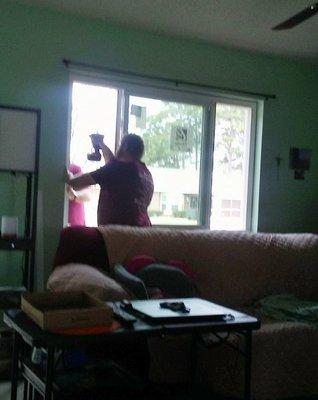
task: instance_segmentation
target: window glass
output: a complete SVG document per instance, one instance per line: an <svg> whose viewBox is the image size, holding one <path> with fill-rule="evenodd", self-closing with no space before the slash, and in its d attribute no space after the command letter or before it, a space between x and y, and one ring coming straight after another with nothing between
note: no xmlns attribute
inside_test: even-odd
<svg viewBox="0 0 318 400"><path fill-rule="evenodd" d="M203 115L203 106L193 105L141 97L130 96L129 109L129 133L135 133L143 137L145 148L144 161L150 170L154 180L154 196L149 209L149 213L152 224L167 225L199 225L199 204L198 200L200 180L201 150Z"/></svg>
<svg viewBox="0 0 318 400"><path fill-rule="evenodd" d="M81 168L82 173L90 172L104 165L103 157L100 161L88 161L87 154L93 151L90 135L94 133L98 133L104 136L104 141L111 150L115 151L117 104L118 90L107 86L97 85L74 81L72 87L72 103L71 126L70 159L71 163ZM98 184L89 188L87 192L90 201L84 201L85 223L88 226L97 226L97 208L100 189Z"/></svg>
<svg viewBox="0 0 318 400"><path fill-rule="evenodd" d="M212 187L212 205L210 225L211 229L240 230L246 230L247 203L248 175L249 159L249 149L252 111L251 107L245 107L233 104L216 103L215 130L213 164Z"/></svg>

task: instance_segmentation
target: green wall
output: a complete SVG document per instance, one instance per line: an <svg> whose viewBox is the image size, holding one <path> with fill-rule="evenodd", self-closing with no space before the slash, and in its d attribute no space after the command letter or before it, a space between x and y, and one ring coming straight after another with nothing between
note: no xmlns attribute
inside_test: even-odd
<svg viewBox="0 0 318 400"><path fill-rule="evenodd" d="M13 4L0 0L0 103L41 108L42 112L42 122L40 164L40 189L43 193L45 277L47 276L62 225L64 194L63 174L66 156L65 151L68 116L69 73L60 60L65 58L143 73L250 91L276 93L278 99L265 102L260 188L259 230L275 232L302 231L317 231L318 221L317 183L318 179L317 159L318 153L318 66L312 65L280 58L215 47L206 43L176 39L114 26L103 21L83 18L26 6ZM312 168L306 175L306 181L294 181L292 172L288 168L289 146L309 147L313 149ZM277 180L275 158L279 154L283 158L279 180Z"/></svg>
<svg viewBox="0 0 318 400"><path fill-rule="evenodd" d="M18 217L19 221L19 235L23 235L24 229L25 212L26 186L26 180L25 176L20 174L14 175L1 172L0 175L0 215L14 215ZM0 286L10 286L21 285L23 274L23 252L0 251Z"/></svg>

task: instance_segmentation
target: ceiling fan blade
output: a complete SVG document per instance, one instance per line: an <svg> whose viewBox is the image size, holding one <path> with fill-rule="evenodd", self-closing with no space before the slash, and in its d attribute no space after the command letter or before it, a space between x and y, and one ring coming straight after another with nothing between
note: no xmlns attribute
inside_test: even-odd
<svg viewBox="0 0 318 400"><path fill-rule="evenodd" d="M301 11L292 17L272 28L272 30L281 30L290 29L308 19L318 13L318 3L316 3L311 5L305 9Z"/></svg>

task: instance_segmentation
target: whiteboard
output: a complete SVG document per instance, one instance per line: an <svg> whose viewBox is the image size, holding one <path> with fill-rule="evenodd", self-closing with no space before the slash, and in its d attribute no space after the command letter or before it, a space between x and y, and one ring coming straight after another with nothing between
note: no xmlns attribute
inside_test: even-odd
<svg viewBox="0 0 318 400"><path fill-rule="evenodd" d="M34 111L27 111L15 109L4 108L0 108L0 169L22 171L34 172L36 165L36 150L37 128L37 113Z"/></svg>

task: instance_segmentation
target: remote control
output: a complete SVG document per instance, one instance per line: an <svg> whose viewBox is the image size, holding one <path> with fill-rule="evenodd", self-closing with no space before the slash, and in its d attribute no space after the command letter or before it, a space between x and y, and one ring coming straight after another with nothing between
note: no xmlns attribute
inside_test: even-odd
<svg viewBox="0 0 318 400"><path fill-rule="evenodd" d="M113 310L115 318L119 320L125 324L131 326L137 321L137 318L125 311L123 309L120 305L116 304L113 305Z"/></svg>

